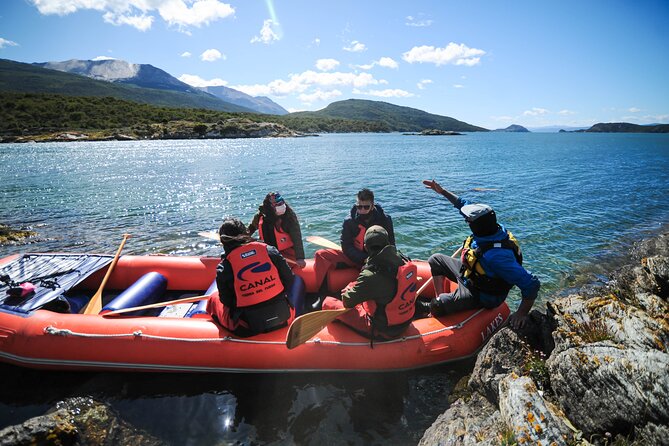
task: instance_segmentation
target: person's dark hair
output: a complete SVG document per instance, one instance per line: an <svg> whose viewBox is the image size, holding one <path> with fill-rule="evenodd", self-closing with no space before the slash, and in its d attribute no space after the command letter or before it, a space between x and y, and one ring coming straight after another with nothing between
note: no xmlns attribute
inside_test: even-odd
<svg viewBox="0 0 669 446"><path fill-rule="evenodd" d="M496 215L493 209L490 212L484 215L469 223L470 228L473 234L477 236L487 236L494 235L498 231L499 227L497 223Z"/></svg>
<svg viewBox="0 0 669 446"><path fill-rule="evenodd" d="M275 196L281 196L276 192L270 192L265 197L262 204L262 208L261 212L263 217L264 223L267 228L273 228L278 217L277 217L272 203ZM281 198L287 209L282 217L281 226L284 231L287 231L291 224L297 224L298 219L294 211L286 201Z"/></svg>
<svg viewBox="0 0 669 446"><path fill-rule="evenodd" d="M254 241L255 239L249 235L246 227L242 221L233 217L226 217L220 227L218 232L222 243L227 253L231 248Z"/></svg>
<svg viewBox="0 0 669 446"><path fill-rule="evenodd" d="M371 190L367 188L362 188L357 194L357 198L361 201L369 201L374 202L374 194Z"/></svg>

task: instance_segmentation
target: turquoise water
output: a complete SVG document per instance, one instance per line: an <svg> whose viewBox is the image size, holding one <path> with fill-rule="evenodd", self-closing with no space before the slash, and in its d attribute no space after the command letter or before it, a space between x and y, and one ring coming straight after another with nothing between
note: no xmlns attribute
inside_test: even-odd
<svg viewBox="0 0 669 446"><path fill-rule="evenodd" d="M421 179L435 178L447 189L471 200L488 203L496 209L499 220L520 239L528 269L538 275L543 284L540 300L545 301L557 290L573 283L575 278L602 271L610 260L635 240L657 232L669 219L669 135L631 134L533 134L482 133L450 137L403 136L398 134L326 135L314 138L245 140L67 143L0 145L0 222L15 227L30 226L39 232L38 241L28 246L0 246L0 255L26 251L66 251L115 252L125 231L132 234L124 253L169 253L181 255L218 255L221 249L213 242L199 238L196 232L215 229L223 217L231 214L248 222L267 192L278 189L299 215L304 235L320 235L337 242L341 225L361 187L371 187L379 202L394 219L398 247L410 257L423 259L435 252L452 253L467 234L467 226L448 202L422 186ZM168 385L170 396L123 396L115 387L93 386L131 419L153 431L168 430L176 421L155 422L140 415L148 411L162 413L176 402L210 408L217 427L223 417L229 421L215 437L228 441L250 438L261 443L290 439L303 443L317 443L334 431L351 443L383 442L391 439L399 444L415 443L422 432L448 405L444 399L459 372L445 367L430 371L368 378L200 377L202 388L188 390L182 377L176 389ZM271 405L282 408L278 417L255 396L255 386L271 389ZM3 425L40 406L27 403L13 406ZM357 412L377 414L368 425L354 426ZM182 434L181 442L212 439L196 432ZM422 392L420 388L437 389L438 397ZM308 257L319 247L306 244ZM391 379L393 391L378 382ZM510 303L517 306L518 294L511 295ZM130 381L144 383L148 378L134 377Z"/></svg>

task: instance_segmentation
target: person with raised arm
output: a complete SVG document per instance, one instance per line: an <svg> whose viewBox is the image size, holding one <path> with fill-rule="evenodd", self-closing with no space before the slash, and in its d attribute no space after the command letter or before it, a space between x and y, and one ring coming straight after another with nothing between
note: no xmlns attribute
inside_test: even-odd
<svg viewBox="0 0 669 446"><path fill-rule="evenodd" d="M476 308L494 308L504 302L514 284L520 289L522 300L517 310L509 318L509 324L514 328L520 328L525 325L528 314L538 294L540 287L540 280L522 266L522 254L516 238L502 225L497 222L495 211L487 204L474 204L445 189L435 180L423 180L425 187L446 198L458 210L470 227L472 234L464 241L460 259L455 259L442 254L434 254L428 260L433 278L436 296L430 303L430 312L435 316ZM443 293L445 278L457 283L457 289L451 293Z"/></svg>

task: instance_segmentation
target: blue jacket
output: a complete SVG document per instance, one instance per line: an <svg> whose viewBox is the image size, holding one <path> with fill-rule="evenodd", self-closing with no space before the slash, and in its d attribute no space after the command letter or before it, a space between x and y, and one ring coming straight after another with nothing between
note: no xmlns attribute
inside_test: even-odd
<svg viewBox="0 0 669 446"><path fill-rule="evenodd" d="M526 270L523 266L518 263L512 250L508 249L489 249L482 257L479 261L484 270L492 277L498 277L511 284L516 286L520 289L523 300L532 300L536 299L540 286L540 282L538 278ZM507 232L503 225L499 225L499 230L493 235L480 237L473 235L474 240L472 244L472 248L476 248L479 242L491 242L504 240L507 236ZM480 293L479 299L485 304L500 304L507 296L496 296L485 293ZM464 205L472 203L464 199L458 197L458 201L455 205L456 209L461 209ZM467 286L467 279L464 279Z"/></svg>

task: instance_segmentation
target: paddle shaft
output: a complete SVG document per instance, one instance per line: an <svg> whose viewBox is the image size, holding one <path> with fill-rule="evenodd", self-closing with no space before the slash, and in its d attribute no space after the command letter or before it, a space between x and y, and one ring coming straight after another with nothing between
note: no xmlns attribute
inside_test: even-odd
<svg viewBox="0 0 669 446"><path fill-rule="evenodd" d="M201 295L197 296L179 299L140 306L116 310L101 314L106 317L118 315L126 313L148 309L156 308L173 305L196 302L211 297L208 295Z"/></svg>
<svg viewBox="0 0 669 446"><path fill-rule="evenodd" d="M132 236L129 234L124 234L123 239L107 271L97 291L93 296L83 311L83 314L98 314L102 308L102 294L107 282L119 259L127 239Z"/></svg>

